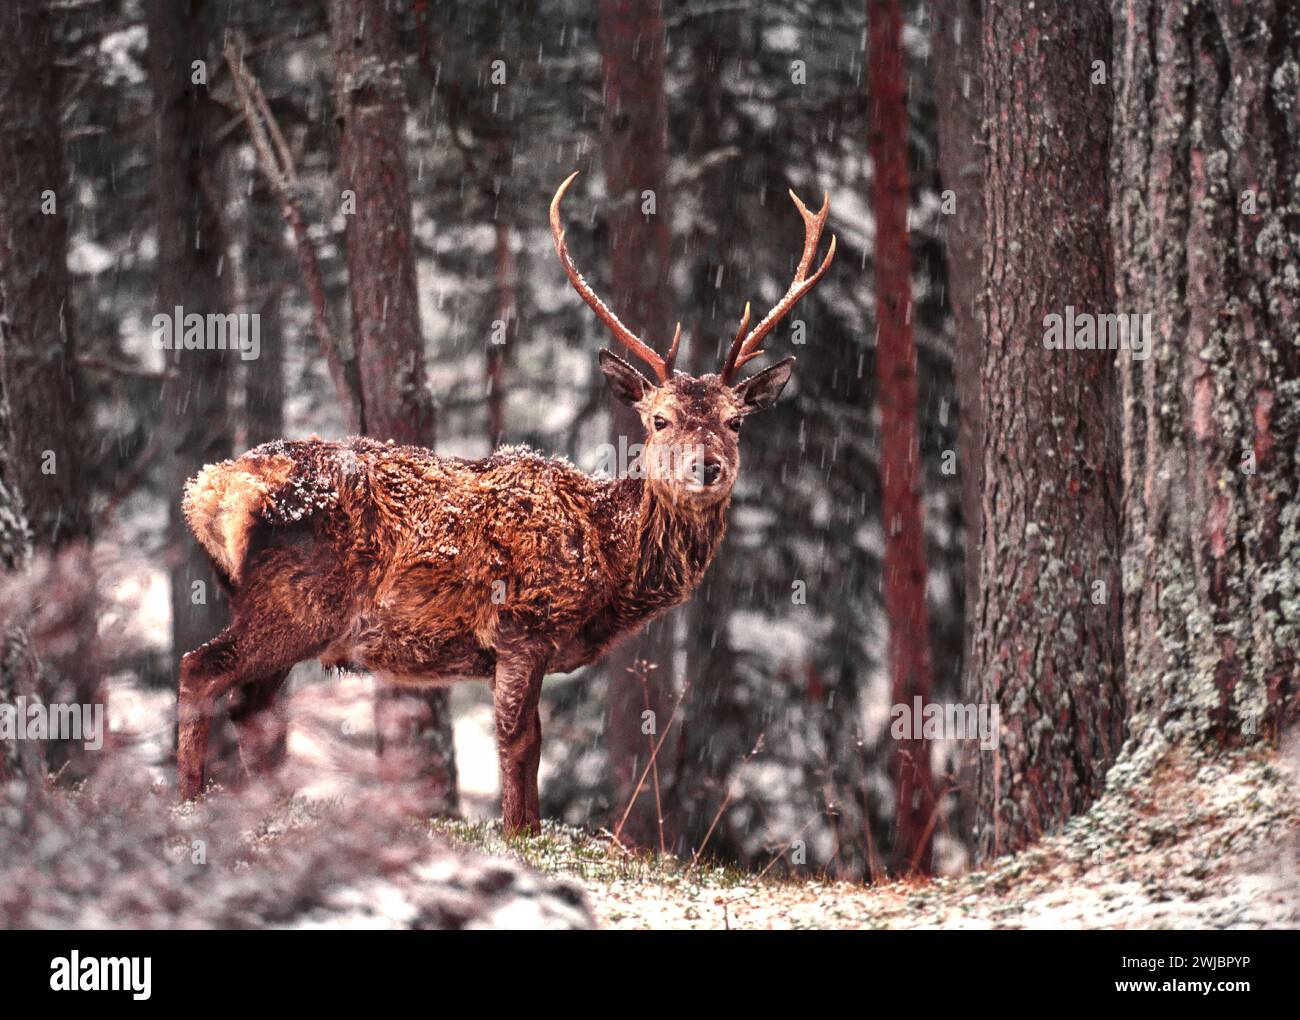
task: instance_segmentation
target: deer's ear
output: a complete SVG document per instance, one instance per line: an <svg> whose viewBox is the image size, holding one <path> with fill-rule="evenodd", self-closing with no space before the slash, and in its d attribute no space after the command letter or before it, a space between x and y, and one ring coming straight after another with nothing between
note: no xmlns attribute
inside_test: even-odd
<svg viewBox="0 0 1300 1020"><path fill-rule="evenodd" d="M654 384L631 365L607 349L602 349L599 353L599 362L601 368L615 394L629 404L635 404L654 388Z"/></svg>
<svg viewBox="0 0 1300 1020"><path fill-rule="evenodd" d="M790 378L795 361L795 357L788 357L780 362L739 383L733 388L751 413L767 409L776 402Z"/></svg>

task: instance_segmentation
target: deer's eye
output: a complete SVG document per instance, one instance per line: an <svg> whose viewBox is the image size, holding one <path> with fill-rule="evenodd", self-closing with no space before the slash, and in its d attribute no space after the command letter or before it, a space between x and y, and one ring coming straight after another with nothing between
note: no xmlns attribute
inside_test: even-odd
<svg viewBox="0 0 1300 1020"><path fill-rule="evenodd" d="M740 432L742 421L742 417L736 417L726 421L726 426L734 432Z"/></svg>
<svg viewBox="0 0 1300 1020"><path fill-rule="evenodd" d="M667 427L669 423L662 415L656 415L653 420L653 424L656 431L660 431Z"/></svg>

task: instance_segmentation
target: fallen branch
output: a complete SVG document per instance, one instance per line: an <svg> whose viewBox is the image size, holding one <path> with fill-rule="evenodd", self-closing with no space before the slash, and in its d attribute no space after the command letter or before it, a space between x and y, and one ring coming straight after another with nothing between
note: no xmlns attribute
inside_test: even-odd
<svg viewBox="0 0 1300 1020"><path fill-rule="evenodd" d="M161 382L176 377L177 373L172 369L157 371L126 364L116 364L97 358L89 356L80 356L75 359L79 367L126 378L135 378Z"/></svg>
<svg viewBox="0 0 1300 1020"><path fill-rule="evenodd" d="M314 331L351 430L357 432L364 431L364 414L356 362L337 340L330 326L324 284L318 257L298 196L299 181L291 152L259 84L243 64L233 45L227 41L224 47L224 55L262 173L281 200L283 214L294 235L300 271L312 305Z"/></svg>

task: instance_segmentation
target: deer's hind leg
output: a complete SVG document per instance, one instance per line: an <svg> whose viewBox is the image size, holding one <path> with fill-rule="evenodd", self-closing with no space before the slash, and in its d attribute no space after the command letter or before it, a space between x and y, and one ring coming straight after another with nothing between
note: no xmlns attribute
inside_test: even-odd
<svg viewBox="0 0 1300 1020"><path fill-rule="evenodd" d="M246 715L240 727L241 758L245 758L245 740L249 740L249 753L258 754L252 743L262 740L265 715L270 712L289 669L298 662L319 655L332 635L317 620L314 626L303 623L301 614L291 613L287 608L238 606L235 621L217 637L182 658L178 698L178 796L183 800L193 799L202 792L206 754L214 707L218 699L239 686L245 694L236 711Z"/></svg>
<svg viewBox="0 0 1300 1020"><path fill-rule="evenodd" d="M290 670L283 669L245 683L235 691L230 716L236 727L240 759L245 772L249 779L274 771L283 763L287 755L288 719L280 695Z"/></svg>
<svg viewBox="0 0 1300 1020"><path fill-rule="evenodd" d="M196 798L202 791L207 750L215 704L239 679L236 669L238 660L237 647L239 636L235 626L230 626L215 638L184 656L181 661L177 709L178 719L177 748L178 796L182 801Z"/></svg>

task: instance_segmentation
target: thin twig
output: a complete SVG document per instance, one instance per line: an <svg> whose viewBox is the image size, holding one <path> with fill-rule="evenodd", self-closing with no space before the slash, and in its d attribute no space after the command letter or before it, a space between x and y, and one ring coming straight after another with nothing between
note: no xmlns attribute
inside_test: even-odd
<svg viewBox="0 0 1300 1020"><path fill-rule="evenodd" d="M909 873L915 873L921 857L929 845L944 799L957 787L947 784L936 799L931 795L934 805L925 828L909 863Z"/></svg>
<svg viewBox="0 0 1300 1020"><path fill-rule="evenodd" d="M788 844L778 853L773 858L760 872L754 882L761 882L775 864L779 861L783 859L789 848ZM810 826L816 821L819 816L815 814L799 831L791 842L796 841L802 837Z"/></svg>
<svg viewBox="0 0 1300 1020"><path fill-rule="evenodd" d="M884 875L884 870L881 865L875 846L871 828L869 811L863 821L868 853L868 871L873 884L879 883Z"/></svg>
<svg viewBox="0 0 1300 1020"><path fill-rule="evenodd" d="M651 746L651 756L653 787L655 796L656 816L660 854L667 854L664 829L664 821L659 776L656 757ZM640 659L628 670L638 677L642 687L644 704L647 712L651 712L648 679L648 671L658 667L654 664ZM647 745L652 745L651 734L647 734Z"/></svg>
<svg viewBox="0 0 1300 1020"><path fill-rule="evenodd" d="M755 744L740 766L735 777L728 784L727 792L707 831L702 843L692 856L691 868L695 867L704 851L720 819L730 805L734 795L734 787L744 769L761 748L765 735L765 731L759 735Z"/></svg>
<svg viewBox="0 0 1300 1020"><path fill-rule="evenodd" d="M657 756L675 721L677 712L691 686L689 681L687 681L674 707L662 734L652 751L650 759L643 771L633 791L622 816L612 835L615 841L621 845L621 834L633 807L656 760Z"/></svg>
<svg viewBox="0 0 1300 1020"><path fill-rule="evenodd" d="M130 495L142 480L155 459L161 454L164 444L160 435L136 459L129 469L125 477L113 493L101 516L101 528L106 531L108 523L112 521L118 508Z"/></svg>

